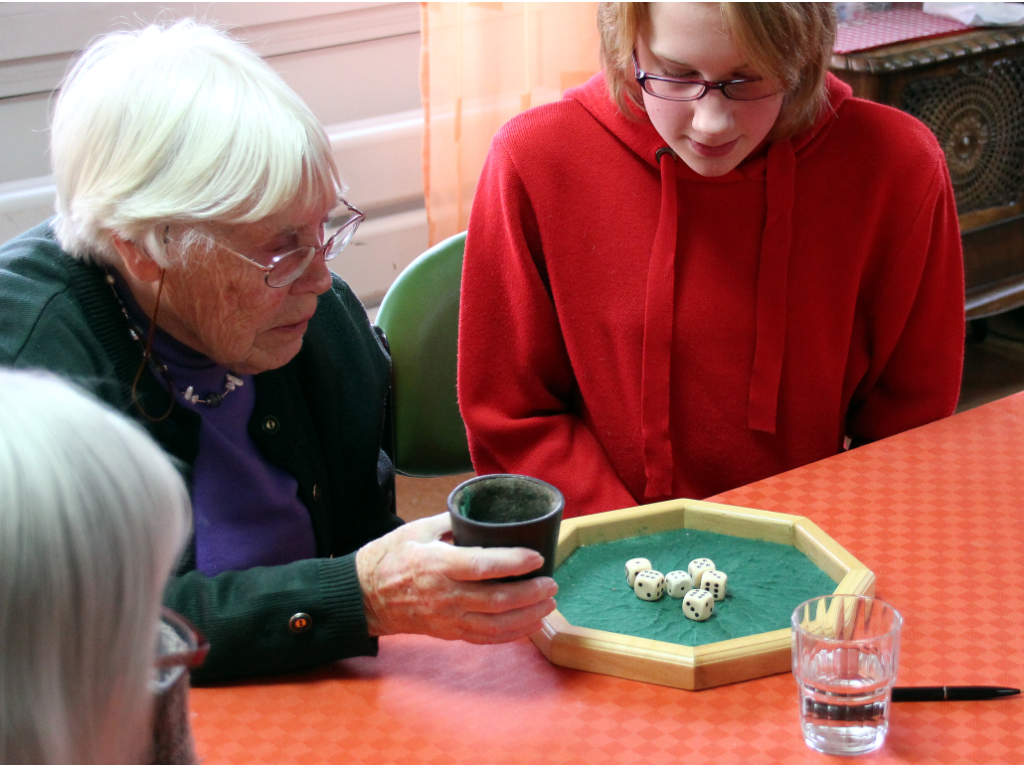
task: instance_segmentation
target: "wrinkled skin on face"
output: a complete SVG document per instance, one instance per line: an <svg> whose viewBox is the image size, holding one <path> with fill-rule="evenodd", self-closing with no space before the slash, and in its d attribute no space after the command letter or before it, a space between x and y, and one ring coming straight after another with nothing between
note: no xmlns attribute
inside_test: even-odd
<svg viewBox="0 0 1024 768"><path fill-rule="evenodd" d="M688 102L668 101L643 92L644 105L654 127L665 141L691 169L702 176L717 177L732 171L764 141L777 120L783 101L783 93L754 101L728 100L719 90L710 90L702 99ZM650 7L650 30L637 36L636 51L639 66L650 74L717 82L730 79L756 77L761 75L749 65L737 49L724 23L718 3L651 3Z"/></svg>
<svg viewBox="0 0 1024 768"><path fill-rule="evenodd" d="M296 282L282 288L271 288L265 284L264 271L217 246L207 251L190 253L187 259L164 270L157 325L183 343L239 374L253 374L282 367L299 352L307 325L317 306L317 296L330 288L331 277L322 254L317 255ZM261 263L269 264L272 257L303 246L322 244L325 222L334 200L305 205L297 204L253 224L217 225L210 228L216 242ZM125 267L121 270L137 301L152 320L160 278L160 269L138 244L114 240Z"/></svg>

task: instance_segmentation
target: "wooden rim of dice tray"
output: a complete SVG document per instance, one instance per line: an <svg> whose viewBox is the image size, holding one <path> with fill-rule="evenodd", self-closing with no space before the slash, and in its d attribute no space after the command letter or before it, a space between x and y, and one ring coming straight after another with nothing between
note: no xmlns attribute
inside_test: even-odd
<svg viewBox="0 0 1024 768"><path fill-rule="evenodd" d="M574 626L557 609L543 620L543 628L529 637L545 657L556 665L690 690L700 690L791 670L791 630L787 628L699 646L683 645ZM562 520L555 564L556 570L578 547L685 528L787 545L794 547L837 583L835 594L874 595L875 575L806 517L684 499L660 503Z"/></svg>

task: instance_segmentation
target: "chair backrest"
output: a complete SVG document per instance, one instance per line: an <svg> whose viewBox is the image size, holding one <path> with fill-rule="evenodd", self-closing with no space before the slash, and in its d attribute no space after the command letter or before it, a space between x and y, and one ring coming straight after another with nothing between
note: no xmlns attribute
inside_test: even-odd
<svg viewBox="0 0 1024 768"><path fill-rule="evenodd" d="M385 332L390 349L393 367L392 378L393 460L398 471L404 475L425 477L472 472L466 431L458 407L456 385L456 363L460 284L466 233L460 233L436 245L421 255L400 274L386 294L379 308L376 323Z"/></svg>

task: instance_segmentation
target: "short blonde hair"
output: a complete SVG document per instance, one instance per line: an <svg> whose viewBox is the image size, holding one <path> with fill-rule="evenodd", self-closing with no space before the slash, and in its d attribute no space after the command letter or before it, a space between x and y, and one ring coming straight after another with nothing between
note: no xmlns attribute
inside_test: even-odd
<svg viewBox="0 0 1024 768"><path fill-rule="evenodd" d="M258 221L298 201L333 200L342 188L326 132L306 105L255 52L212 27L187 19L171 24L109 34L90 44L68 73L58 96L51 128L51 159L57 187L57 218L54 230L62 247L74 257L118 264L111 236L144 243L152 258L167 267L162 225L234 224Z"/></svg>
<svg viewBox="0 0 1024 768"><path fill-rule="evenodd" d="M785 95L781 112L770 136L774 140L788 138L811 126L827 104L826 78L835 38L836 20L834 4L814 2L806 3L780 2L727 3L721 3L723 18L739 49L753 67L784 88ZM611 96L625 115L644 110L640 88L635 79L631 55L638 35L649 33L650 17L648 3L599 3L598 24L601 41L601 59Z"/></svg>

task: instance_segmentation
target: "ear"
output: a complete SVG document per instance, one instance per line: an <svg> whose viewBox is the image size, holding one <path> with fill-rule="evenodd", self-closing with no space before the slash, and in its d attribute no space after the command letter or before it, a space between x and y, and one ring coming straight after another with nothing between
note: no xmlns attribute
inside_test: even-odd
<svg viewBox="0 0 1024 768"><path fill-rule="evenodd" d="M163 269L146 251L140 244L123 239L116 234L111 234L112 240L115 249L121 258L122 263L125 269L132 277L141 282L148 283L156 282L160 279Z"/></svg>

